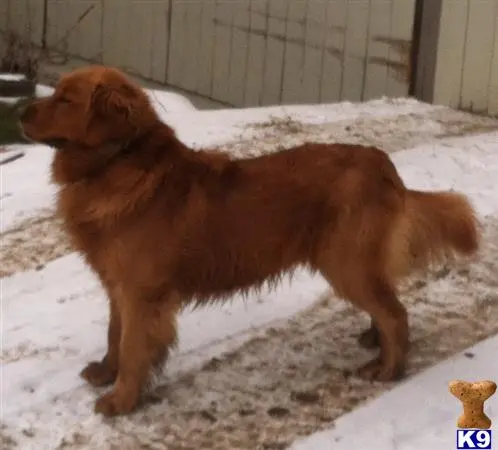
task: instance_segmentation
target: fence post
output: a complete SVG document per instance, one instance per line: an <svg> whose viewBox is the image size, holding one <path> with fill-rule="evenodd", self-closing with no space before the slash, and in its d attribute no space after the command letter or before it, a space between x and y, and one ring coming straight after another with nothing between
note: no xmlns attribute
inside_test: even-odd
<svg viewBox="0 0 498 450"><path fill-rule="evenodd" d="M434 98L435 79L439 44L439 35L443 0L416 0L416 6L412 55L413 73L413 77L410 89L410 94L414 96L419 100L431 103Z"/></svg>

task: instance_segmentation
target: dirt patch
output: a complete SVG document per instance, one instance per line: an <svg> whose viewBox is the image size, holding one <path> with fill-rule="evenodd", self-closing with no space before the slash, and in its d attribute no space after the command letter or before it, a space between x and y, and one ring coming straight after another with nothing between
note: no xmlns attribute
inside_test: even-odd
<svg viewBox="0 0 498 450"><path fill-rule="evenodd" d="M7 450L12 449L16 449L18 448L17 443L14 439L7 435L7 428L4 424L0 424L0 449L4 449Z"/></svg>
<svg viewBox="0 0 498 450"><path fill-rule="evenodd" d="M14 228L7 231L1 235L2 245L2 251L0 254L0 277L5 277L20 271L36 269L42 269L46 263L67 254L71 251L71 247L65 234L62 228L61 221L52 214L48 213L39 217L26 220Z"/></svg>

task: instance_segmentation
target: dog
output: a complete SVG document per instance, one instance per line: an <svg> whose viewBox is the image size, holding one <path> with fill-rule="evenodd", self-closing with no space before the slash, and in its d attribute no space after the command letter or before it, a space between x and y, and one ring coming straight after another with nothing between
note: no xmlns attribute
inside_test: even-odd
<svg viewBox="0 0 498 450"><path fill-rule="evenodd" d="M32 141L46 144L56 149L52 165L52 179L59 187L57 209L74 246L98 276L109 297L108 351L101 361L89 362L80 375L93 386L114 386L96 400L95 412L110 416L134 411L152 369L161 367L177 340L176 317L184 305L201 305L279 281L282 275L302 265L323 276L338 295L370 315L371 327L360 339L365 346L381 345L379 355L358 370L359 376L382 381L396 380L404 375L409 344L407 311L398 299L397 288L400 279L457 256L470 256L479 249L479 224L471 202L462 194L451 192L424 192L407 189L388 155L380 149L355 145L309 143L267 155L237 160L224 153L191 149L179 140L171 127L161 121L144 91L117 69L104 66L87 66L62 76L52 96L30 102L21 116L22 131Z"/></svg>

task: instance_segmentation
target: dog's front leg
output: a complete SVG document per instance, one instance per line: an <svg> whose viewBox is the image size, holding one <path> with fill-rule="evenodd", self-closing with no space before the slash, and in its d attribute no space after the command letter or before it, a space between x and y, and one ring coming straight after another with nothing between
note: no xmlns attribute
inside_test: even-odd
<svg viewBox="0 0 498 450"><path fill-rule="evenodd" d="M112 295L109 295L110 314L107 337L108 345L107 353L101 361L94 361L89 363L82 371L80 375L92 385L96 387L106 386L113 383L116 379L118 371L119 357L119 349L121 334L121 321L120 314L116 298Z"/></svg>
<svg viewBox="0 0 498 450"><path fill-rule="evenodd" d="M162 302L147 302L146 300L120 299L121 327L121 336L119 348L119 361L117 378L112 389L97 400L94 411L110 416L129 413L135 408L142 389L148 379L151 369L163 362L169 348L176 343L176 316L179 306L173 297L169 296Z"/></svg>

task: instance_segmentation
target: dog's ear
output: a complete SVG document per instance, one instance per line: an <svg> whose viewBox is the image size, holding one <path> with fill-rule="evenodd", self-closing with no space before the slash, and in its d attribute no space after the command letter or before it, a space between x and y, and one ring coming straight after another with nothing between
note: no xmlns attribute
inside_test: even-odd
<svg viewBox="0 0 498 450"><path fill-rule="evenodd" d="M130 87L126 85L122 85L118 87L112 87L104 85L99 85L94 90L91 101L91 108L103 115L108 116L119 116L126 119L130 117L132 113L136 95L135 91Z"/></svg>

